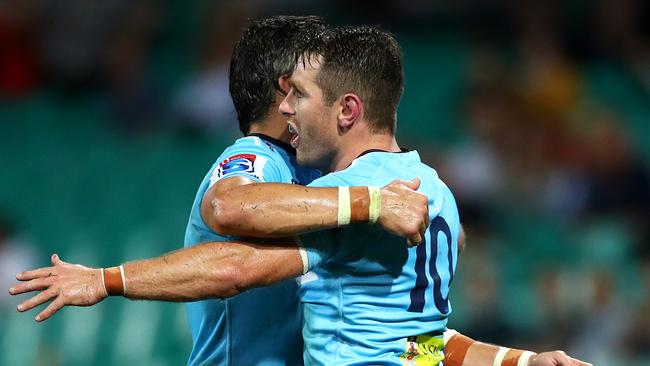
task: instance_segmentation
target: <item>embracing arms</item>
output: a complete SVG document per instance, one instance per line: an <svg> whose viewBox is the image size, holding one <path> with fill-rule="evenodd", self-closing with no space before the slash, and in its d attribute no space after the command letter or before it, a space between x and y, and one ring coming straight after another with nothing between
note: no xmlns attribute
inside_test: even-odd
<svg viewBox="0 0 650 366"><path fill-rule="evenodd" d="M409 182L400 180L396 180L383 187L375 189L374 193L366 186L350 187L316 188L280 183L256 183L246 177L234 177L219 181L206 192L201 205L201 211L204 222L215 231L222 234L249 237L285 237L312 231L334 228L356 222L376 222L389 232L407 238L410 243L416 244L420 242L428 224L428 200L426 196L415 191L421 182L417 178Z"/></svg>

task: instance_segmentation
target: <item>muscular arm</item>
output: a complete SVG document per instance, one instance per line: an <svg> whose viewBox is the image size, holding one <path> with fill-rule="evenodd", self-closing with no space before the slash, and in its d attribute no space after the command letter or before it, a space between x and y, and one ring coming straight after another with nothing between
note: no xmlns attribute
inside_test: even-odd
<svg viewBox="0 0 650 366"><path fill-rule="evenodd" d="M334 228L338 226L339 200L339 187L327 188L314 188L297 185L277 183L256 183L244 177L235 177L216 182L206 193L202 201L201 210L204 222L215 231L223 234L250 237L285 237L312 231ZM395 181L381 188L381 206L378 223L392 233L406 237L413 243L419 243L428 223L428 208L426 196L414 191L419 185L419 179L410 182ZM351 222L368 222L370 199L367 187L350 187L351 211Z"/></svg>
<svg viewBox="0 0 650 366"><path fill-rule="evenodd" d="M124 264L125 291L124 296L130 298L169 301L192 301L210 298L223 298L233 296L249 288L268 285L275 282L300 275L303 270L303 264L298 247L285 239L277 242L260 244L231 242L227 243L214 242L206 243L168 253L159 257L131 262ZM13 295L34 291L41 291L18 306L18 310L23 312L48 301L53 300L35 319L42 322L66 305L91 306L103 300L108 294L102 280L102 270L63 262L55 253L52 257L52 267L42 268L17 274L16 278L22 282L10 288L9 292Z"/></svg>
<svg viewBox="0 0 650 366"><path fill-rule="evenodd" d="M143 299L169 301L192 301L210 298L224 298L233 296L251 288L269 285L287 278L296 277L302 273L303 265L299 250L295 245L285 245L269 243L258 244L233 242L228 243L210 242L171 252L159 257L126 263L124 267L126 283L126 297L134 299Z"/></svg>
<svg viewBox="0 0 650 366"><path fill-rule="evenodd" d="M336 227L338 218L338 188L309 188L304 186L278 183L257 183L247 178L241 177L234 177L217 182L206 193L202 201L201 209L204 222L214 230L222 234L231 235L261 237L285 237L292 234Z"/></svg>

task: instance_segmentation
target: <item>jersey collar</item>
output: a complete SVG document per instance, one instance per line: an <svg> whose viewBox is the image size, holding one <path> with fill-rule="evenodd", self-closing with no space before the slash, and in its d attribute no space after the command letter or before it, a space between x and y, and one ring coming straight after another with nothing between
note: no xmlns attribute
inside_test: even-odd
<svg viewBox="0 0 650 366"><path fill-rule="evenodd" d="M370 153L376 152L391 153L399 154L402 153L407 153L411 151L409 150L401 147L399 152L393 152L381 149L369 149L364 151L355 158L346 168L346 169L350 167L355 160L361 157Z"/></svg>
<svg viewBox="0 0 650 366"><path fill-rule="evenodd" d="M369 153L375 152L394 153L406 153L411 151L409 150L401 147L399 152L393 152L381 149L369 149L364 151L355 158L355 160Z"/></svg>
<svg viewBox="0 0 650 366"><path fill-rule="evenodd" d="M288 153L295 156L296 154L296 150L289 144L264 134L258 133L249 133L246 137L253 136L254 136L266 141L285 150Z"/></svg>

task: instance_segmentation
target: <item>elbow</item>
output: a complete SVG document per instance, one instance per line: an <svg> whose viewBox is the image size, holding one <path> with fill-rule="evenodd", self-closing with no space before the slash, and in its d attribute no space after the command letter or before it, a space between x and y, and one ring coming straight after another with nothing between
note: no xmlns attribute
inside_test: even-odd
<svg viewBox="0 0 650 366"><path fill-rule="evenodd" d="M209 201L209 217L206 223L216 232L222 235L235 235L239 234L238 229L242 219L240 216L242 208L233 207L233 202L222 195L216 195Z"/></svg>

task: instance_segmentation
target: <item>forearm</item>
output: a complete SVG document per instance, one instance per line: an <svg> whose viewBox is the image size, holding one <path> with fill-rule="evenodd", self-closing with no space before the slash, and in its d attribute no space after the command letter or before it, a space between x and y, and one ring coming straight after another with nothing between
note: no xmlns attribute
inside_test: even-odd
<svg viewBox="0 0 650 366"><path fill-rule="evenodd" d="M285 237L301 233L338 227L340 223L339 204L339 188L313 188L296 185L273 183L257 183L234 187L222 192L217 192L211 197L209 216L214 225L213 229L224 234L254 237ZM361 222L369 220L370 195L367 187L349 187L350 209L349 222Z"/></svg>
<svg viewBox="0 0 650 366"><path fill-rule="evenodd" d="M234 243L206 243L172 252L156 258L132 262L124 264L125 282L125 296L129 298L170 301L192 301L210 298L224 298L233 296L249 288L267 285L281 280L299 275L302 271L302 262L297 247L277 246L261 246L256 244Z"/></svg>
<svg viewBox="0 0 650 366"><path fill-rule="evenodd" d="M191 301L209 298L221 298L233 296L249 288L268 285L287 278L295 277L303 272L303 262L298 246L285 239L263 245L231 242L227 243L214 242L201 244L166 254L156 258L132 262L116 267L98 269L64 262L54 253L51 258L53 266L18 273L15 278L21 282L11 287L9 292L14 295L35 291L39 292L18 306L18 311L26 311L51 300L48 306L36 316L36 321L44 321L66 305L91 306L101 301L107 296L124 296L130 298L169 301Z"/></svg>
<svg viewBox="0 0 650 366"><path fill-rule="evenodd" d="M535 353L527 351L506 348L473 340L473 339L454 331L448 331L445 335L445 357L444 366L491 366L495 365L504 366L510 366L529 365L528 359Z"/></svg>
<svg viewBox="0 0 650 366"><path fill-rule="evenodd" d="M533 352L508 348L476 341L453 330L447 330L444 334L444 366L594 366L589 363L571 357L562 351L554 351L537 354Z"/></svg>
<svg viewBox="0 0 650 366"><path fill-rule="evenodd" d="M512 349L508 350L502 347L477 341L468 349L464 364L466 365L483 366L493 366L493 362L501 350L503 357L499 364L502 365L518 365L519 360L525 351ZM525 365L529 365L529 361L522 364Z"/></svg>

